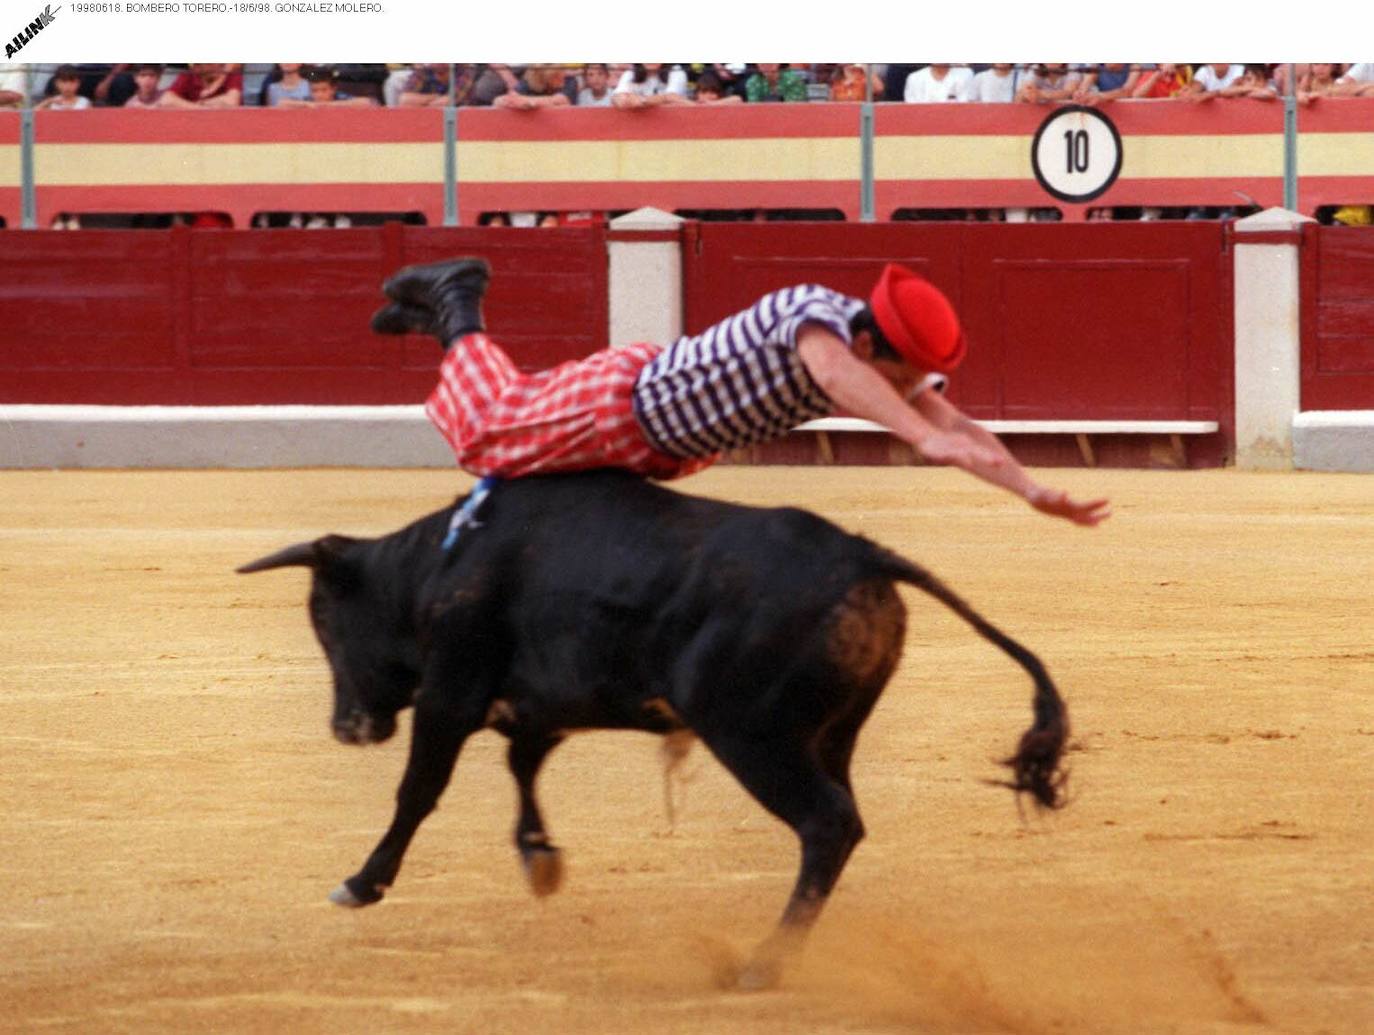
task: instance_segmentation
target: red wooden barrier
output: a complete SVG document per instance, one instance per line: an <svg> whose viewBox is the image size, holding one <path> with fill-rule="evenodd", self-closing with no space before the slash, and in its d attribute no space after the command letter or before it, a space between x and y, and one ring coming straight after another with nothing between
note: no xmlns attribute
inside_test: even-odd
<svg viewBox="0 0 1374 1035"><path fill-rule="evenodd" d="M139 404L399 403L421 401L432 385L438 353L433 342L415 336L400 342L379 339L366 328L385 276L404 264L475 252L489 257L495 272L486 309L492 332L527 369L546 366L599 349L608 341L607 242L602 229L426 229L390 224L382 228L324 231L94 231L11 234L0 252L0 402ZM1189 463L1222 463L1233 435L1232 306L1230 255L1223 226L1213 223L1052 225L930 224L688 224L684 236L686 329L694 333L777 287L811 279L857 295L867 294L882 263L896 259L922 271L948 292L963 315L970 344L968 359L952 381L951 396L975 418L999 420L1106 420L1217 421L1222 432L1189 441ZM1080 462L1074 442L1036 435L1017 450L1037 462ZM1334 335L1327 352L1348 365L1360 362L1360 343ZM1155 442L1136 442L1134 455L1103 456L1104 463L1153 463ZM1357 279L1327 278L1329 283L1356 293ZM1343 312L1367 312L1352 301Z"/></svg>
<svg viewBox="0 0 1374 1035"><path fill-rule="evenodd" d="M1307 226L1303 235L1301 404L1304 410L1374 410L1374 228Z"/></svg>
<svg viewBox="0 0 1374 1035"><path fill-rule="evenodd" d="M857 225L699 224L688 252L686 318L689 331L697 331L773 289L809 279L857 295L866 296L884 261L898 260L925 274L948 293L965 320L969 357L953 379L949 394L974 417L985 419L1215 420L1229 426L1233 377L1230 267L1221 225L1205 223L1054 225L908 224Z"/></svg>
<svg viewBox="0 0 1374 1035"><path fill-rule="evenodd" d="M544 367L603 347L608 336L605 240L601 229L494 230L467 228L436 230L388 225L382 228L322 231L96 231L7 234L0 255L0 402L127 404L409 403L422 400L432 385L439 352L432 339L379 339L368 330L369 315L384 301L379 284L405 263L479 252L490 260L496 274L485 311L516 361L526 368Z"/></svg>

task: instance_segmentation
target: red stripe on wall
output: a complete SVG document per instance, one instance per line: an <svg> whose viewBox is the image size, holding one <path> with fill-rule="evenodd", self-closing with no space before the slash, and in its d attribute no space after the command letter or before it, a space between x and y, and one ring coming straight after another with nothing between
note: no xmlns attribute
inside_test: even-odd
<svg viewBox="0 0 1374 1035"><path fill-rule="evenodd" d="M233 110L143 110L97 109L79 113L46 111L35 113L35 138L37 143L142 143L180 144L356 142L360 143L441 142L443 137L443 115L438 109L272 109L250 108Z"/></svg>
<svg viewBox="0 0 1374 1035"><path fill-rule="evenodd" d="M322 184L196 185L176 186L144 185L84 187L37 187L36 196L40 225L46 225L57 212L128 213L155 213L212 211L229 212L241 228L256 212L422 212L430 225L442 222L443 204L442 184Z"/></svg>
<svg viewBox="0 0 1374 1035"><path fill-rule="evenodd" d="M893 104L875 104L875 132L879 135L1032 135L1039 124L1051 112L1047 107L1019 104Z"/></svg>
<svg viewBox="0 0 1374 1035"><path fill-rule="evenodd" d="M1111 102L1097 108L1124 133L1152 135L1235 135L1283 132L1282 103L1244 98L1221 98L1207 102L1194 103L1174 100L1132 100ZM1007 135L1030 134L1057 109L1048 105L954 104L882 104L875 107L875 130L881 135ZM1374 98L1323 99L1299 110L1299 132L1368 132L1374 123Z"/></svg>
<svg viewBox="0 0 1374 1035"><path fill-rule="evenodd" d="M1298 128L1300 133L1313 132L1369 132L1374 125L1374 98L1320 98L1307 105L1300 105L1298 109Z"/></svg>
<svg viewBox="0 0 1374 1035"><path fill-rule="evenodd" d="M1310 214L1320 207L1330 205L1361 204L1374 204L1374 179L1366 176L1301 177L1298 186L1298 198L1301 212Z"/></svg>
<svg viewBox="0 0 1374 1035"><path fill-rule="evenodd" d="M722 181L707 183L639 182L459 184L459 203L464 213L498 210L545 210L564 211L587 210L630 210L650 205L665 210L780 208L837 209L854 219L858 217L859 182L804 181L768 182Z"/></svg>
<svg viewBox="0 0 1374 1035"><path fill-rule="evenodd" d="M600 109L560 109L526 112L459 108L458 138L463 141L618 140L718 139L722 138L859 136L861 104L810 103L700 108L687 107L628 112ZM1123 101L1110 103L1099 108L1125 133L1153 135L1244 135L1283 132L1281 103L1230 98L1198 103L1179 101ZM1031 135L1054 110L1051 106L1015 104L915 104L887 103L874 105L877 135ZM1303 132L1367 132L1374 123L1374 99L1350 98L1323 101L1302 109L1300 127Z"/></svg>
<svg viewBox="0 0 1374 1035"><path fill-rule="evenodd" d="M1066 213L1088 208L1141 206L1162 207L1201 205L1221 207L1244 206L1249 203L1237 194L1237 189L1266 207L1282 202L1282 179L1276 177L1263 179L1239 179L1223 181L1212 179L1155 179L1121 180L1108 191L1084 206L1067 204L1044 192L1034 180L937 180L881 181L874 188L878 219L887 219L899 208L1000 208L1007 207L1056 208Z"/></svg>
<svg viewBox="0 0 1374 1035"><path fill-rule="evenodd" d="M439 109L248 109L203 111L98 109L80 113L36 112L36 139L41 143L126 143L153 139L160 143L394 142L442 141L443 114ZM828 103L707 108L689 107L632 112L598 109L561 109L524 112L479 108L457 109L460 141L681 140L753 137L858 137L860 105ZM1246 99L1223 99L1201 104L1173 101L1120 101L1100 108L1123 132L1156 135L1228 135L1282 132L1282 105ZM874 125L878 135L1030 135L1052 111L1048 106L973 104L877 104ZM1374 98L1338 98L1319 101L1299 111L1301 132L1367 132L1374 123ZM0 144L19 141L18 113L0 113Z"/></svg>

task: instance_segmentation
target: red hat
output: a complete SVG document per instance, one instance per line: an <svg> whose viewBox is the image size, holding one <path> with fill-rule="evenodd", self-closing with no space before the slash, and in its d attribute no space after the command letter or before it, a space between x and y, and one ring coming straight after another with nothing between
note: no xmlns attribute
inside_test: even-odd
<svg viewBox="0 0 1374 1035"><path fill-rule="evenodd" d="M915 367L923 370L944 373L952 372L964 358L965 343L959 320L948 298L931 283L910 270L896 264L887 264L869 300L877 325L893 348Z"/></svg>

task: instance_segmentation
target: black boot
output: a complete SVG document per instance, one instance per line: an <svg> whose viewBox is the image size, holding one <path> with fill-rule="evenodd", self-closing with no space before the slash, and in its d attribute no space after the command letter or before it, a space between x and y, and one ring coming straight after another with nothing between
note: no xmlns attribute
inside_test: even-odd
<svg viewBox="0 0 1374 1035"><path fill-rule="evenodd" d="M401 335L410 333L433 334L437 336L433 314L430 310L417 306L392 302L377 310L371 318L371 329L376 333L386 335Z"/></svg>
<svg viewBox="0 0 1374 1035"><path fill-rule="evenodd" d="M428 311L432 322L424 330L439 337L445 346L464 335L485 330L481 304L490 276L489 264L479 258L463 258L443 262L404 268L386 281L383 287L385 294L394 302L400 304L405 319L409 320L414 309ZM389 327L403 316L388 317L382 322ZM382 318L383 310L373 320Z"/></svg>

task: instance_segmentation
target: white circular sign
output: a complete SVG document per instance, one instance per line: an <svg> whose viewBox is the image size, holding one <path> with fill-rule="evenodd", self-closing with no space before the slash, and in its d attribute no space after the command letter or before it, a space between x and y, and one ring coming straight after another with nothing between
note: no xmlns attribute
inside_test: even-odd
<svg viewBox="0 0 1374 1035"><path fill-rule="evenodd" d="M1031 151L1032 167L1037 180L1046 191L1058 199L1069 202L1086 202L1098 197L1110 187L1119 174L1122 162L1121 137L1110 119L1096 108L1070 104L1057 109L1041 124L1034 137Z"/></svg>

